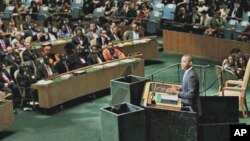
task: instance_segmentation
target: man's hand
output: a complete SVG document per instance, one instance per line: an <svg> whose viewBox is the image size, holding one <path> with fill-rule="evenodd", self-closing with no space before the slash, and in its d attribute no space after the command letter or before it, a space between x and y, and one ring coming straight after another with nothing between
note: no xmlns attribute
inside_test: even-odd
<svg viewBox="0 0 250 141"><path fill-rule="evenodd" d="M177 87L174 87L166 89L166 93L169 94L173 94L174 95L178 94L179 90L178 92Z"/></svg>

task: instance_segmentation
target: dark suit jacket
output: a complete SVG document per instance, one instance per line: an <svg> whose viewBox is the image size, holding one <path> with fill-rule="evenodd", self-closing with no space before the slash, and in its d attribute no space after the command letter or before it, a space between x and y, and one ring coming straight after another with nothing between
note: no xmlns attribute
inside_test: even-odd
<svg viewBox="0 0 250 141"><path fill-rule="evenodd" d="M12 65L15 61L10 55L8 55L4 57L3 63L8 66Z"/></svg>
<svg viewBox="0 0 250 141"><path fill-rule="evenodd" d="M74 46L76 46L80 44L83 46L88 45L89 45L88 38L86 36L82 36L81 39L83 43L81 44L78 36L74 36L72 39L72 44L73 42Z"/></svg>
<svg viewBox="0 0 250 141"><path fill-rule="evenodd" d="M111 33L109 36L110 37L110 41L117 41L115 38L114 34ZM121 42L122 38L118 33L117 37L118 37Z"/></svg>
<svg viewBox="0 0 250 141"><path fill-rule="evenodd" d="M3 77L2 76L2 72L0 72L0 88L4 88L4 83L7 83ZM10 74L5 70L3 70L3 71L10 81L12 80Z"/></svg>
<svg viewBox="0 0 250 141"><path fill-rule="evenodd" d="M96 40L96 45L98 49L101 49L103 45L108 44L109 41L106 37L104 40L104 44L103 44L101 36L100 38L99 36Z"/></svg>
<svg viewBox="0 0 250 141"><path fill-rule="evenodd" d="M178 97L182 99L182 102L183 104L191 106L196 113L198 111L200 115L200 105L199 88L199 82L197 74L193 68L189 70L188 71L184 76L182 84L182 90L178 93Z"/></svg>
<svg viewBox="0 0 250 141"><path fill-rule="evenodd" d="M241 7L239 8L238 8L235 14L235 17L240 18L244 17L243 16L243 11ZM234 8L230 9L228 16L231 17L232 13L234 9L232 9Z"/></svg>

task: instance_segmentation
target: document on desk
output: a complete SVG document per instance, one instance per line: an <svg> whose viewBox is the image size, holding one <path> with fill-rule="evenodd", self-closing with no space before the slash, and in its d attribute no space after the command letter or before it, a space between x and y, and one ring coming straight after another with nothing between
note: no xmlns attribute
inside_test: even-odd
<svg viewBox="0 0 250 141"><path fill-rule="evenodd" d="M160 103L165 104L172 104L176 105L178 102L178 95L174 95L160 92L156 92L157 98L159 100L156 100Z"/></svg>
<svg viewBox="0 0 250 141"><path fill-rule="evenodd" d="M49 84L53 82L52 80L41 80L36 83L40 85L45 85Z"/></svg>

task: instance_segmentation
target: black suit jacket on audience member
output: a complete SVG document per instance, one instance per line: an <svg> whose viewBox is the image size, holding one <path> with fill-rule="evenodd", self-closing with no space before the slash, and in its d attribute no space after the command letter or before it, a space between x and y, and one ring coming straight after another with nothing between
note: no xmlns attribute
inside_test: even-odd
<svg viewBox="0 0 250 141"><path fill-rule="evenodd" d="M32 60L33 61L37 58L35 52L34 54L31 50L27 50L27 48L23 53L23 59L24 61L28 61Z"/></svg>
<svg viewBox="0 0 250 141"><path fill-rule="evenodd" d="M72 39L72 42L74 46L76 46L80 44L83 46L88 46L89 44L87 37L85 36L80 37L80 39L81 39L83 43L81 44L78 36L74 36Z"/></svg>
<svg viewBox="0 0 250 141"><path fill-rule="evenodd" d="M102 46L106 44L108 44L109 40L106 38L104 39L104 43L103 45L102 39L103 38L99 37L96 39L96 45L98 49L102 49Z"/></svg>
<svg viewBox="0 0 250 141"><path fill-rule="evenodd" d="M239 7L235 13L235 17L240 18L244 17L243 16L243 11L241 7L240 8ZM232 13L234 9L230 9L228 16L229 17L231 17Z"/></svg>
<svg viewBox="0 0 250 141"><path fill-rule="evenodd" d="M56 70L58 73L59 74L61 74L67 72L67 69L63 61L60 61L58 62L54 65Z"/></svg>
<svg viewBox="0 0 250 141"><path fill-rule="evenodd" d="M109 38L110 36L110 41L116 41L114 34L110 34L110 35ZM117 36L121 42L122 39L122 36L119 34Z"/></svg>
<svg viewBox="0 0 250 141"><path fill-rule="evenodd" d="M8 66L12 65L15 61L11 56L10 54L9 54L5 56L3 62L4 64Z"/></svg>
<svg viewBox="0 0 250 141"><path fill-rule="evenodd" d="M4 84L7 83L3 77L2 76L2 72L0 72L0 89L5 87ZM10 74L5 70L3 70L3 74L4 72L5 74L10 81L12 80Z"/></svg>

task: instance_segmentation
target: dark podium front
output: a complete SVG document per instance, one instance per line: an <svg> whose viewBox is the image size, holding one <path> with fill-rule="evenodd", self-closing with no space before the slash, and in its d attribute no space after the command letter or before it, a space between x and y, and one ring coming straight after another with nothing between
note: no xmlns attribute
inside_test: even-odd
<svg viewBox="0 0 250 141"><path fill-rule="evenodd" d="M155 82L147 82L144 89L143 98L141 102L142 106L145 107L146 115L147 137L147 141L210 141L220 141L229 140L229 133L230 125L239 123L238 101L239 103L238 97L224 97L214 96L200 97L201 101L201 105L202 115L198 117L197 113L190 112L186 111L182 111L180 104L180 100L178 98L177 102L168 102L168 103L160 98L158 93L162 93L164 93L166 88L173 87L178 87L178 85L172 84L163 83ZM162 97L166 97L162 94Z"/></svg>
<svg viewBox="0 0 250 141"><path fill-rule="evenodd" d="M197 141L197 136L198 120L197 113L186 111L181 111L181 101L176 94L176 96L166 94L165 91L167 88L174 87L179 87L179 85L173 84L164 83L156 82L147 82L144 89L143 98L141 104L145 107L146 115L147 137L147 141Z"/></svg>

